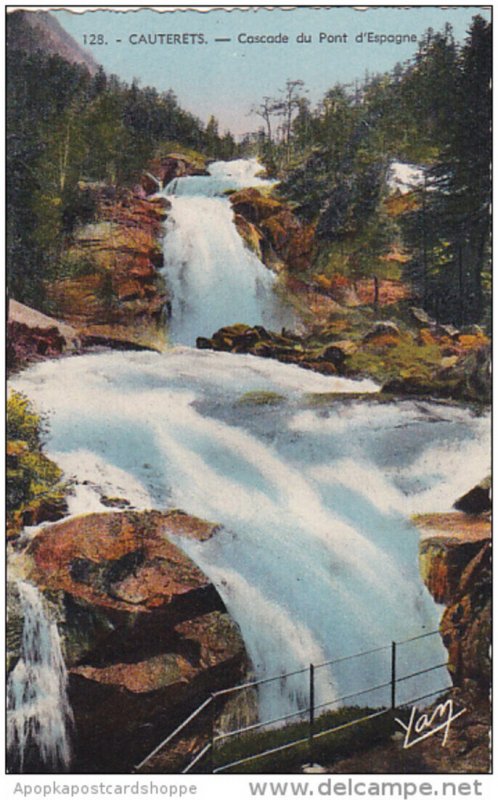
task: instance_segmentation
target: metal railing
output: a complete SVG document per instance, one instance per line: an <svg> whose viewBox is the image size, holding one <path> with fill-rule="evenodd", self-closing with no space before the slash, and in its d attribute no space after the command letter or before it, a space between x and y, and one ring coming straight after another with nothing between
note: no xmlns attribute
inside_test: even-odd
<svg viewBox="0 0 498 800"><path fill-rule="evenodd" d="M248 682L213 693L186 719L148 754L135 768L137 772L152 764L157 756L174 742L187 737L189 727L195 725L197 749L194 753L186 746L188 763L180 765L178 772L186 774L202 765L202 771L219 774L300 746L305 746L309 762L314 763L315 743L319 740L380 717L391 715L394 710L439 695L450 687L451 683L416 697L407 696L411 693L404 690L399 700L399 686L415 680L418 688L422 677L448 666L447 661L422 666L400 675L400 650L428 637L439 635L439 631L435 630L384 646L338 658L287 673ZM386 655L386 680L331 699L317 701L317 675L319 671L350 664L354 659L365 659L374 655L378 658L382 654ZM303 694L303 683L296 683L300 702L296 710L261 720L257 711L256 693L278 680L283 685L302 676L306 682L306 688ZM332 709L363 697L364 706L354 705L360 716L334 723ZM264 747L264 733L269 731L271 739L277 731L285 734L287 727L289 731L290 740L276 746ZM246 736L249 752L230 759L230 742L240 740ZM258 731L262 737L263 749L257 752L250 752L255 749ZM236 722L242 717L246 718L243 724Z"/></svg>

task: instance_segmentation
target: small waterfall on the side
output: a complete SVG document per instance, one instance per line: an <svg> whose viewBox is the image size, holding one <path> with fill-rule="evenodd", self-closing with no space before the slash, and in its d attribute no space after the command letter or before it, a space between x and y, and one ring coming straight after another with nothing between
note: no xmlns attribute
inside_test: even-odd
<svg viewBox="0 0 498 800"><path fill-rule="evenodd" d="M62 653L59 635L56 623L48 619L44 609L41 595L35 587L21 580L17 583L24 620L20 658L7 681L7 746L9 771L14 773L55 772L64 772L69 770L71 758L70 733L72 714L67 695L67 673Z"/></svg>
<svg viewBox="0 0 498 800"><path fill-rule="evenodd" d="M210 176L193 176L175 179L164 189L172 206L166 224L164 250L164 273L172 292L172 315L170 330L173 341L194 346L197 336L210 337L218 328L236 323L267 326L273 329L291 325L293 321L292 315L275 292L276 277L244 243L234 224L232 206L224 195L227 190L253 186L266 186L272 183L258 178L256 174L261 167L254 159L210 164Z"/></svg>

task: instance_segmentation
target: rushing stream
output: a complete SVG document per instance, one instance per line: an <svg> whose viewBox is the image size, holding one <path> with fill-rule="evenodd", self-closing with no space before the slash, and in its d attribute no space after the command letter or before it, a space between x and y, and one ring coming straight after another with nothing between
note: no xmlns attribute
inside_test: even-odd
<svg viewBox="0 0 498 800"><path fill-rule="evenodd" d="M213 166L214 176L179 179L168 188L173 205L166 232L166 268L175 292L173 334L181 344L163 354L127 352L92 354L41 363L12 380L15 388L29 395L50 418L49 454L81 483L70 509L75 513L102 508L92 482L140 507L176 507L224 525L222 531L208 542L178 542L214 581L234 619L239 623L257 677L276 675L373 648L437 629L441 612L423 585L418 570L418 534L408 519L413 512L449 510L457 497L482 478L489 456L489 417L477 417L465 409L422 402L381 403L343 399L324 403L324 395L336 392L376 392L373 382L330 377L255 356L212 352L185 347L198 335L211 335L221 324L267 322L274 302L271 276L241 242L231 220L226 199L214 195L228 188L254 183L254 161ZM390 680L390 648L316 672L317 704ZM268 684L259 694L261 718L269 719L306 706L307 676L297 676L292 680ZM447 655L438 636L399 649L399 675L414 672L444 661ZM411 699L443 686L448 679L443 670L406 681L399 686L398 700ZM384 689L359 696L356 703L386 703L389 691Z"/></svg>

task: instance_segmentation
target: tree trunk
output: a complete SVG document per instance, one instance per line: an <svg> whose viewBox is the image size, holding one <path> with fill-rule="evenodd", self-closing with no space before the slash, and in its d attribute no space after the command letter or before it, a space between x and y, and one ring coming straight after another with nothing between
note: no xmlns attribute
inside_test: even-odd
<svg viewBox="0 0 498 800"><path fill-rule="evenodd" d="M373 277L374 291L374 306L378 308L379 302L379 281L378 276L374 275Z"/></svg>

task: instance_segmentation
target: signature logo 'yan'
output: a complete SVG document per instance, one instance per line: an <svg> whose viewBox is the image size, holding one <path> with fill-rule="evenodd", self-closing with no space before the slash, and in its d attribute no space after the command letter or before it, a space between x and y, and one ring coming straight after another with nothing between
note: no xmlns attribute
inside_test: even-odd
<svg viewBox="0 0 498 800"><path fill-rule="evenodd" d="M394 720L404 729L405 733L403 748L407 749L420 742L434 735L440 731L444 731L442 746L446 745L452 722L465 713L466 709L462 709L458 711L454 710L453 700L449 699L447 701L436 706L434 710L430 713L420 713L415 705L412 707L410 717L407 724L398 718Z"/></svg>

